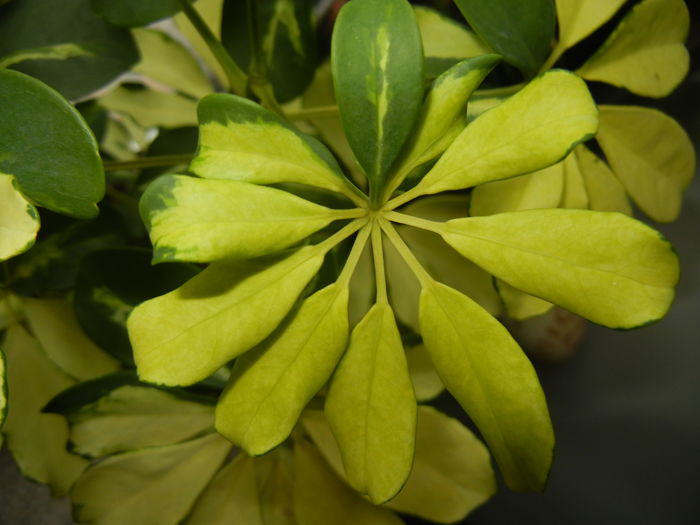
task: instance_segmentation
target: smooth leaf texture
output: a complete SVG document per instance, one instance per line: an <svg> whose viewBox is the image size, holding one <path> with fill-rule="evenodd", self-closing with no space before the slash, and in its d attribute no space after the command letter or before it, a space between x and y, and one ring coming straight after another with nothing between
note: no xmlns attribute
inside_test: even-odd
<svg viewBox="0 0 700 525"><path fill-rule="evenodd" d="M221 470L215 476L197 501L191 514L185 523L187 525L229 525L233 523L238 523L242 525L265 525L262 519L255 469L255 460L240 452L234 460Z"/></svg>
<svg viewBox="0 0 700 525"><path fill-rule="evenodd" d="M545 399L533 367L518 345L498 321L466 296L444 285L433 281L423 287L420 300L420 325L424 343L443 382L477 426L487 442L499 466L507 485L514 490L542 491L550 469L554 443L554 438Z"/></svg>
<svg viewBox="0 0 700 525"><path fill-rule="evenodd" d="M300 441L295 444L295 460L296 473L294 487L294 510L298 522L307 525L327 525L331 523L338 525L403 525L402 521L387 509L375 506L366 501L335 474L314 447L308 442ZM322 493L323 499L318 498Z"/></svg>
<svg viewBox="0 0 700 525"><path fill-rule="evenodd" d="M429 406L418 406L415 459L411 474L401 492L386 505L391 509L442 523L453 523L463 519L467 514L490 498L496 491L495 477L490 462L490 456L485 446L475 437L471 431L457 420L447 416Z"/></svg>
<svg viewBox="0 0 700 525"><path fill-rule="evenodd" d="M90 130L78 112L56 92L36 79L11 70L0 70L0 172L14 176L21 192L33 202L51 210L78 218L90 218L99 213L96 204L104 194L104 174L95 139Z"/></svg>
<svg viewBox="0 0 700 525"><path fill-rule="evenodd" d="M328 380L344 351L348 335L348 288L339 284L332 284L317 292L306 300L287 325L282 327L268 342L241 357L236 363L228 386L218 402L216 412L216 428L220 433L252 455L263 454L284 441L293 429L304 407Z"/></svg>
<svg viewBox="0 0 700 525"><path fill-rule="evenodd" d="M44 414L40 411L54 395L73 384L73 380L46 358L36 340L18 323L7 329L4 346L7 358L7 388L11 394L7 417L3 431L6 437L6 444L23 474L30 479L49 485L54 496L65 495L75 480L87 465L87 461L66 451L66 444L68 437L68 426L63 417L53 414Z"/></svg>
<svg viewBox="0 0 700 525"><path fill-rule="evenodd" d="M279 447L267 455L256 459L256 472L263 481L259 490L264 525L297 525L294 513L293 488L294 470L294 459L291 450L285 447Z"/></svg>
<svg viewBox="0 0 700 525"><path fill-rule="evenodd" d="M502 300L506 312L509 317L515 320L523 320L544 314L552 308L552 304L537 297L524 293L505 282L497 279L496 284L499 294Z"/></svg>
<svg viewBox="0 0 700 525"><path fill-rule="evenodd" d="M560 46L567 48L571 47L589 35L595 30L609 20L627 0L556 0L556 7L559 30L558 38Z"/></svg>
<svg viewBox="0 0 700 525"><path fill-rule="evenodd" d="M154 248L153 263L169 261L209 262L224 259L252 258L280 251L302 240L330 223L335 218L333 210L310 202L285 191L252 184L227 180L202 179L177 175L165 175L150 184L140 201L141 216L149 232Z"/></svg>
<svg viewBox="0 0 700 525"><path fill-rule="evenodd" d="M444 391L444 386L435 369L423 344L420 344L412 347L406 348L406 358L409 372L415 393L415 397L418 402L429 401L435 398Z"/></svg>
<svg viewBox="0 0 700 525"><path fill-rule="evenodd" d="M624 188L619 180L612 172L606 163L599 158L583 145L579 145L573 152L583 178L590 209L598 211L616 211L632 216L632 210Z"/></svg>
<svg viewBox="0 0 700 525"><path fill-rule="evenodd" d="M586 79L605 82L627 89L636 94L649 97L665 97L678 85L688 72L689 62L689 55L684 43L688 33L689 23L688 10L683 0L644 0L633 8L603 45L577 72Z"/></svg>
<svg viewBox="0 0 700 525"><path fill-rule="evenodd" d="M163 18L171 16L180 10L180 5L178 0L151 0L147 1L139 0L120 0L116 2L112 0L91 0L92 6L96 13L113 25L124 27L129 27L144 26Z"/></svg>
<svg viewBox="0 0 700 525"><path fill-rule="evenodd" d="M666 313L674 296L674 287L678 280L678 260L669 243L651 228L622 214L581 210L560 210L531 210L448 221L442 228L443 238L463 255L494 275L521 290L549 301L595 322L613 328L633 328L659 319Z"/></svg>
<svg viewBox="0 0 700 525"><path fill-rule="evenodd" d="M35 207L25 199L21 193L15 188L14 178L0 173L0 261L4 261L29 249L34 243L40 224L38 213Z"/></svg>
<svg viewBox="0 0 700 525"><path fill-rule="evenodd" d="M597 109L584 82L573 74L559 70L546 73L531 82L514 96L478 117L458 136L436 164L414 190L417 194L436 193L443 191L461 189L542 169L562 159L578 143L586 140L595 134L598 126Z"/></svg>
<svg viewBox="0 0 700 525"><path fill-rule="evenodd" d="M271 113L255 103L233 95L208 95L199 102L198 113L200 124L200 140L197 154L189 169L203 178L229 179L260 184L270 184L282 182L293 182L315 186L336 191L343 185L343 176L333 156L320 142L295 130Z"/></svg>
<svg viewBox="0 0 700 525"><path fill-rule="evenodd" d="M597 139L615 175L619 178L629 195L642 210L653 219L660 222L668 222L676 219L680 211L683 190L688 186L695 172L696 155L692 144L686 133L675 120L663 113L649 108L626 106L601 106L601 127Z"/></svg>
<svg viewBox="0 0 700 525"><path fill-rule="evenodd" d="M196 440L174 445L146 449L112 456L88 469L78 480L72 490L72 498L76 520L104 525L149 525L156 523L167 525L175 525L184 518L199 495L219 468L231 449L231 444L217 434L210 434Z"/></svg>
<svg viewBox="0 0 700 525"><path fill-rule="evenodd" d="M104 96L100 98L100 105L110 111L125 115L132 119L137 125L143 128L158 127L173 128L177 127L195 125L197 121L196 102L192 99L173 92L160 92L145 88L138 88L132 89L121 87L117 87Z"/></svg>
<svg viewBox="0 0 700 525"><path fill-rule="evenodd" d="M583 175L576 159L571 153L562 161L564 179L563 190L559 207L563 208L582 209L587 209L589 206L589 200L584 181Z"/></svg>
<svg viewBox="0 0 700 525"><path fill-rule="evenodd" d="M519 68L528 76L534 76L549 54L551 43L554 37L555 21L554 6L552 0L532 0L525 2L518 0L492 0L488 3L478 0L455 0L456 4L471 26L483 40L489 44L492 49L504 56L506 61Z"/></svg>
<svg viewBox="0 0 700 525"><path fill-rule="evenodd" d="M175 291L143 303L134 309L127 323L139 375L144 381L173 385L188 385L203 379L232 359L260 342L272 332L287 314L306 285L320 268L324 254L314 247L304 247L287 257L265 265L265 261L225 262L213 264Z"/></svg>
<svg viewBox="0 0 700 525"><path fill-rule="evenodd" d="M404 0L355 0L343 7L336 21L332 39L331 62L337 101L346 135L356 157L369 179L372 191L379 192L384 184L387 173L409 135L419 114L423 92L423 57L419 30L410 4Z"/></svg>
<svg viewBox="0 0 700 525"><path fill-rule="evenodd" d="M373 503L378 504L389 500L400 490L410 473L413 461L416 419L416 399L407 366L400 334L391 308L386 302L374 305L353 331L348 348L334 375L326 398L325 413L341 452L349 483L359 492L368 494Z"/></svg>

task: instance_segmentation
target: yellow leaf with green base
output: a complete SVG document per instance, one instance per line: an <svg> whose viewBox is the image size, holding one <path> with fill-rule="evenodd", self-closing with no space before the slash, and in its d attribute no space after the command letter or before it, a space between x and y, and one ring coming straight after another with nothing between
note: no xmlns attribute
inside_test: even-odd
<svg viewBox="0 0 700 525"><path fill-rule="evenodd" d="M0 172L0 261L6 260L27 250L34 244L40 225L38 212L34 206L16 189L13 177Z"/></svg>

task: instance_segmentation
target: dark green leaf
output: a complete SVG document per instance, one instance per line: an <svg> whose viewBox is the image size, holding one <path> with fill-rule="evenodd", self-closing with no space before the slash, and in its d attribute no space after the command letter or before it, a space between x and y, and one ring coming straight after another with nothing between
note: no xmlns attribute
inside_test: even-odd
<svg viewBox="0 0 700 525"><path fill-rule="evenodd" d="M477 34L497 52L503 55L506 61L522 70L528 76L534 76L549 55L555 27L555 16L553 0L494 0L487 2L480 0L455 0L458 7Z"/></svg>
<svg viewBox="0 0 700 525"><path fill-rule="evenodd" d="M112 24L122 27L134 27L143 26L160 19L171 16L180 10L179 0L91 0L92 7L97 14Z"/></svg>

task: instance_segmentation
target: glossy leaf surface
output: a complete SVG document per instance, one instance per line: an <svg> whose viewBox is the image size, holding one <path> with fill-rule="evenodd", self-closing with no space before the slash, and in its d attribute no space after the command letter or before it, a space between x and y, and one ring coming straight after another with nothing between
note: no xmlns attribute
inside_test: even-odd
<svg viewBox="0 0 700 525"><path fill-rule="evenodd" d="M466 296L442 284L431 282L422 289L420 303L420 324L424 343L443 382L478 427L498 463L507 485L514 490L542 491L548 475L552 458L554 439L546 403L534 369L518 345L499 322Z"/></svg>
<svg viewBox="0 0 700 525"><path fill-rule="evenodd" d="M27 250L33 245L40 226L38 213L35 207L23 197L21 193L15 188L14 178L0 173L0 261L3 261Z"/></svg>

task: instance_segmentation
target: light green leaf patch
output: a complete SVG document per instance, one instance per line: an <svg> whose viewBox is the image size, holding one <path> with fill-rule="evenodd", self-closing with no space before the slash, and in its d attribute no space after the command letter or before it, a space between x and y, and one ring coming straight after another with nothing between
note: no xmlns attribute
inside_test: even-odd
<svg viewBox="0 0 700 525"><path fill-rule="evenodd" d="M231 444L216 433L180 444L145 449L112 456L92 466L77 481L72 490L75 517L78 521L99 523L103 525L149 525L155 523L178 523L185 517L197 498L220 467L231 449Z"/></svg>
<svg viewBox="0 0 700 525"><path fill-rule="evenodd" d="M216 427L219 432L250 454L263 454L279 444L289 436L305 406L328 380L344 351L348 335L348 287L335 283L317 292L306 300L287 325L282 327L269 341L238 359L234 367L229 384L219 400L216 411Z"/></svg>
<svg viewBox="0 0 700 525"><path fill-rule="evenodd" d="M421 293L420 322L424 343L443 382L478 427L499 465L507 485L514 490L542 491L550 469L554 443L554 437L545 400L534 369L518 345L498 321L466 296L446 286L433 281L425 284Z"/></svg>
<svg viewBox="0 0 700 525"><path fill-rule="evenodd" d="M574 149L573 153L583 178L590 209L598 211L616 211L632 216L632 209L624 188L620 181L612 172L607 164L583 145L579 145Z"/></svg>
<svg viewBox="0 0 700 525"><path fill-rule="evenodd" d="M543 300L539 298L525 293L513 287L504 281L496 279L496 285L501 298L506 312L509 317L516 320L523 320L542 315L548 311L553 307L552 303Z"/></svg>
<svg viewBox="0 0 700 525"><path fill-rule="evenodd" d="M287 314L306 285L319 269L324 258L324 251L312 246L307 246L284 258L273 261L239 261L214 263L181 287L165 295L146 301L134 309L127 322L127 326L139 375L144 381L172 385L188 385L204 379L230 360L259 343L273 331Z"/></svg>
<svg viewBox="0 0 700 525"><path fill-rule="evenodd" d="M559 28L558 45L565 48L571 47L589 35L613 16L627 0L556 0L557 17Z"/></svg>
<svg viewBox="0 0 700 525"><path fill-rule="evenodd" d="M419 344L412 347L406 348L406 358L409 372L415 393L416 400L419 402L429 401L440 395L444 390L444 386L437 373L423 344Z"/></svg>
<svg viewBox="0 0 700 525"><path fill-rule="evenodd" d="M600 324L615 328L633 328L659 319L666 313L674 296L674 287L678 280L678 260L669 243L650 227L618 213L558 209L554 210L531 210L449 221L440 228L443 238L463 255L494 275L521 290L551 302Z"/></svg>
<svg viewBox="0 0 700 525"><path fill-rule="evenodd" d="M224 259L252 258L283 250L322 228L337 218L348 218L343 212L318 205L281 190L247 183L225 180L203 179L177 175L165 175L153 182L140 200L141 216L149 232L154 248L153 262L176 261L207 262Z"/></svg>
<svg viewBox="0 0 700 525"><path fill-rule="evenodd" d="M349 483L360 492L368 494L373 503L378 504L389 500L400 490L410 473L413 460L416 418L416 400L408 370L401 339L391 307L386 302L374 305L353 331L349 346L334 375L326 399L325 410L327 418L340 449Z"/></svg>
<svg viewBox="0 0 700 525"><path fill-rule="evenodd" d="M143 128L158 127L166 127L171 128L192 125L197 123L196 102L177 93L156 91L148 88L138 89L129 89L122 87L117 87L104 96L100 98L100 105L108 110L127 115Z"/></svg>
<svg viewBox="0 0 700 525"><path fill-rule="evenodd" d="M74 57L83 56L90 56L93 54L87 49L79 45L67 43L65 44L60 44L27 49L21 49L0 57L0 68L5 68L26 60L63 60Z"/></svg>
<svg viewBox="0 0 700 525"><path fill-rule="evenodd" d="M575 156L573 154L569 154L562 163L563 168L564 182L561 200L558 206L562 208L581 209L587 209L589 206L589 199L584 181L583 175Z"/></svg>
<svg viewBox="0 0 700 525"><path fill-rule="evenodd" d="M34 243L40 226L39 217L35 207L23 197L21 193L16 189L13 177L0 173L0 261L4 261L29 249Z"/></svg>
<svg viewBox="0 0 700 525"><path fill-rule="evenodd" d="M690 138L676 121L662 112L649 108L629 106L601 106L601 127L597 139L613 171L636 204L653 219L660 222L669 222L676 219L680 211L683 190L688 186L695 172L696 155Z"/></svg>
<svg viewBox="0 0 700 525"><path fill-rule="evenodd" d="M466 188L531 172L544 168L562 159L577 144L591 137L598 129L597 109L584 82L573 74L558 69L544 74L531 82L518 93L501 104L478 117L457 137L433 168L413 190L409 190L411 196Z"/></svg>
<svg viewBox="0 0 700 525"><path fill-rule="evenodd" d="M636 94L651 97L665 97L678 85L688 72L689 62L689 55L684 43L688 33L689 23L688 9L682 0L643 0L632 9L604 44L577 72L586 79L605 82L627 89Z"/></svg>

